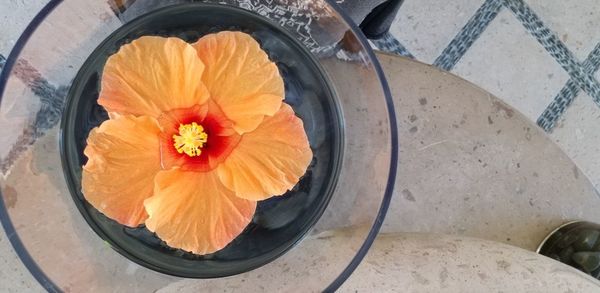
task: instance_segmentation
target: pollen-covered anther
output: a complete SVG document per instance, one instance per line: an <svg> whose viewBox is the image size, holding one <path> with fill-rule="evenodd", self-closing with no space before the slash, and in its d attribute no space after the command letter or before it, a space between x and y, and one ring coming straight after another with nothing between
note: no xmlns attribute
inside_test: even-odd
<svg viewBox="0 0 600 293"><path fill-rule="evenodd" d="M173 135L174 144L173 144L178 153L182 154L184 153L190 157L199 156L202 148L207 141L208 135L204 132L204 128L200 125L195 122L189 124L180 124L179 129L179 135Z"/></svg>

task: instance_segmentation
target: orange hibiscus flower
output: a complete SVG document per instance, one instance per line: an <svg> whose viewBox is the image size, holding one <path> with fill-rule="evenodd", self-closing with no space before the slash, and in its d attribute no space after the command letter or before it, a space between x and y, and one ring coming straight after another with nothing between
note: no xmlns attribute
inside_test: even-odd
<svg viewBox="0 0 600 293"><path fill-rule="evenodd" d="M85 198L98 210L121 224L133 227L143 224L170 246L199 254L208 254L222 249L243 231L253 217L257 201L282 194L293 187L305 172L313 156L302 123L291 107L283 102L284 84L276 66L252 37L244 33L225 31L204 36L192 45L180 39L151 36L142 37L124 46L107 60L104 70L98 102L109 112L110 119L91 131L84 152L89 159L83 168L82 187Z"/></svg>

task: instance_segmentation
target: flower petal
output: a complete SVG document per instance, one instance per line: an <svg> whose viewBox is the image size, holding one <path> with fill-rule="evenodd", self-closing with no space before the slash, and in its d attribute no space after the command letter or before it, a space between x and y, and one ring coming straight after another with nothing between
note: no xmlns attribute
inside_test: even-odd
<svg viewBox="0 0 600 293"><path fill-rule="evenodd" d="M262 200L275 195L281 195L294 186L305 173L312 159L312 154L302 122L294 113L291 107L284 103L281 108L274 116L265 118L263 122L256 130L243 135L240 142L224 162L217 167L219 176L224 185L235 192L238 197L253 200Z"/></svg>
<svg viewBox="0 0 600 293"><path fill-rule="evenodd" d="M284 95L284 84L276 65L270 61L266 53L261 49L259 44L249 35L241 32L224 31L214 34L210 34L203 37L194 45L200 58L206 67L202 79L213 99L221 108L227 117L234 122L234 129L240 134L253 130L258 126L265 116L272 116L280 108Z"/></svg>
<svg viewBox="0 0 600 293"><path fill-rule="evenodd" d="M160 156L158 136L160 132L157 121L153 118L145 116L137 117L126 115L103 122L99 127L92 130L88 138L84 153L89 159L83 168L82 181L82 189L85 199L101 212L110 218L124 225L134 227L144 222L147 216L142 202L153 194L153 179L160 169Z"/></svg>
<svg viewBox="0 0 600 293"><path fill-rule="evenodd" d="M215 172L186 172L176 169L166 171L162 171L155 177L155 195L145 201L145 207L149 217L146 221L146 227L155 233L170 246L202 255L212 253L223 248L242 232L252 219L256 206L256 202L242 199L235 196L232 192L222 185Z"/></svg>
<svg viewBox="0 0 600 293"><path fill-rule="evenodd" d="M158 117L162 112L177 108L186 108L198 104L203 104L209 97L207 90L201 82L204 66L198 57L194 48L183 40L176 38L167 38L152 36L144 36L121 47L119 51L109 58L105 66L102 78L101 91L98 103L103 106L110 112L117 112L123 114L144 115Z"/></svg>

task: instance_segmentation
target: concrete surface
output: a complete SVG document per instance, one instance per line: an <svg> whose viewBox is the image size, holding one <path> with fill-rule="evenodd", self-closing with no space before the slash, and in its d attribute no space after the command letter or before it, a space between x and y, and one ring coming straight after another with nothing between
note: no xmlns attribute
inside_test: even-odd
<svg viewBox="0 0 600 293"><path fill-rule="evenodd" d="M590 181L545 133L533 125L524 115L488 93L458 77L430 66L387 55L379 55L380 60L390 81L400 127L400 170L396 181L395 196L384 227L384 232L424 232L465 235L503 242L533 251L547 233L559 225L570 220L582 219L600 223L600 198Z"/></svg>

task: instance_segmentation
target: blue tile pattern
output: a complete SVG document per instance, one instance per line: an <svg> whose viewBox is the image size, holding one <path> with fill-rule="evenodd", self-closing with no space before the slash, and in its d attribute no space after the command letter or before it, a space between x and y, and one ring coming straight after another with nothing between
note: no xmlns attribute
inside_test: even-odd
<svg viewBox="0 0 600 293"><path fill-rule="evenodd" d="M395 38L392 34L388 32L378 39L371 40L374 45L380 50L390 53L392 53L414 59L414 56Z"/></svg>
<svg viewBox="0 0 600 293"><path fill-rule="evenodd" d="M554 32L548 28L536 13L522 0L486 0L432 64L444 70L451 71L473 44L480 36L503 8L509 9L525 28L544 48L568 74L570 78L554 99L537 120L537 124L547 132L551 132L559 118L572 103L574 99L582 90L592 97L595 103L600 107L600 84L593 76L600 66L600 43L595 47L584 62L580 62ZM397 53L393 48L389 50L385 45L379 49ZM397 47L404 47L398 42Z"/></svg>
<svg viewBox="0 0 600 293"><path fill-rule="evenodd" d="M447 71L451 70L473 44L485 30L488 26L495 18L503 6L502 0L487 0L475 13L435 61L433 65Z"/></svg>
<svg viewBox="0 0 600 293"><path fill-rule="evenodd" d="M569 75L571 79L578 87L582 89L600 106L600 83L594 78L592 74L588 73L580 63L576 59L572 53L556 35L551 30L547 28L535 13L521 0L505 0L505 4L515 15L522 23L526 29L531 33L546 50L563 68Z"/></svg>
<svg viewBox="0 0 600 293"><path fill-rule="evenodd" d="M537 124L546 131L549 132L555 127L558 120L566 110L572 103L576 96L580 93L580 89L577 85L576 81L571 78L556 96L553 101L544 111L538 119ZM584 70L589 74L595 73L600 67L600 43L598 43L583 63Z"/></svg>

